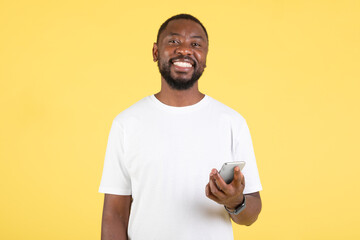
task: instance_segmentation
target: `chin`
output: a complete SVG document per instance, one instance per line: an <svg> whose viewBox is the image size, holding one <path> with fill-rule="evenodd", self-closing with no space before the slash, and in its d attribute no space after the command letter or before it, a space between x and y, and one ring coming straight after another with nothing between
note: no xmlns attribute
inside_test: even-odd
<svg viewBox="0 0 360 240"><path fill-rule="evenodd" d="M193 77L192 73L191 75L187 76L171 75L172 78L176 81L181 82L185 82L190 81Z"/></svg>

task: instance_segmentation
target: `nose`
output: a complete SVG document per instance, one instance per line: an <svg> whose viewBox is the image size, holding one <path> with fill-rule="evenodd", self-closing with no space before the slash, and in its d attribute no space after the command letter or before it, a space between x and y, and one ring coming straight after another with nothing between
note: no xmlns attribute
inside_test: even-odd
<svg viewBox="0 0 360 240"><path fill-rule="evenodd" d="M183 44L181 45L180 45L175 49L175 53L179 55L192 55L193 53L193 51L191 47L189 46L187 46Z"/></svg>

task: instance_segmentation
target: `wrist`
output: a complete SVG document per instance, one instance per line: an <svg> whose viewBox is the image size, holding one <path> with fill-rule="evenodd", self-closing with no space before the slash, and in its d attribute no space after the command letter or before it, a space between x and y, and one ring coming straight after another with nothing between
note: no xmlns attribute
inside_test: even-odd
<svg viewBox="0 0 360 240"><path fill-rule="evenodd" d="M224 205L227 209L232 210L234 210L243 204L245 198L244 194L239 202L241 203L237 203L236 205L231 204L229 205Z"/></svg>
<svg viewBox="0 0 360 240"><path fill-rule="evenodd" d="M246 199L244 195L243 198L243 199L240 205L238 205L233 208L228 208L228 207L224 205L225 208L228 213L232 214L237 215L242 211L245 209L246 205Z"/></svg>

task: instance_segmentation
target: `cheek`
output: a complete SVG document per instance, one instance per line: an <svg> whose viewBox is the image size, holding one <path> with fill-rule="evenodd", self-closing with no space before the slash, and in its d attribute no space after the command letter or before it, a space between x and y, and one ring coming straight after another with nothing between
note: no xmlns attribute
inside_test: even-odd
<svg viewBox="0 0 360 240"><path fill-rule="evenodd" d="M169 47L166 47L161 50L163 51L160 51L160 54L165 57L169 57L173 51L173 48Z"/></svg>
<svg viewBox="0 0 360 240"><path fill-rule="evenodd" d="M193 54L198 58L199 62L200 60L203 61L206 59L206 55L207 55L205 51L198 51Z"/></svg>
<svg viewBox="0 0 360 240"><path fill-rule="evenodd" d="M159 58L161 62L168 63L170 58L168 52L161 52L163 53L159 54Z"/></svg>
<svg viewBox="0 0 360 240"><path fill-rule="evenodd" d="M197 53L199 54L196 54L196 57L198 61L199 65L201 65L201 67L204 67L206 64L206 54L201 53Z"/></svg>
<svg viewBox="0 0 360 240"><path fill-rule="evenodd" d="M169 61L170 57L171 59L171 54L168 52L166 52L162 55L165 57L163 58L167 60L165 61Z"/></svg>

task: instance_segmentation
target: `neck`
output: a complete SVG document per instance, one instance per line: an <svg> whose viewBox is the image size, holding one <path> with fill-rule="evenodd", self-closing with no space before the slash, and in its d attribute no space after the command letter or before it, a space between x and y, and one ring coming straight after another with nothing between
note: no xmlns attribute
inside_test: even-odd
<svg viewBox="0 0 360 240"><path fill-rule="evenodd" d="M190 88L186 90L176 90L171 88L162 77L161 82L161 91L155 94L155 96L158 100L167 105L178 107L182 107L192 105L198 103L205 95L198 90L198 82L197 82Z"/></svg>

